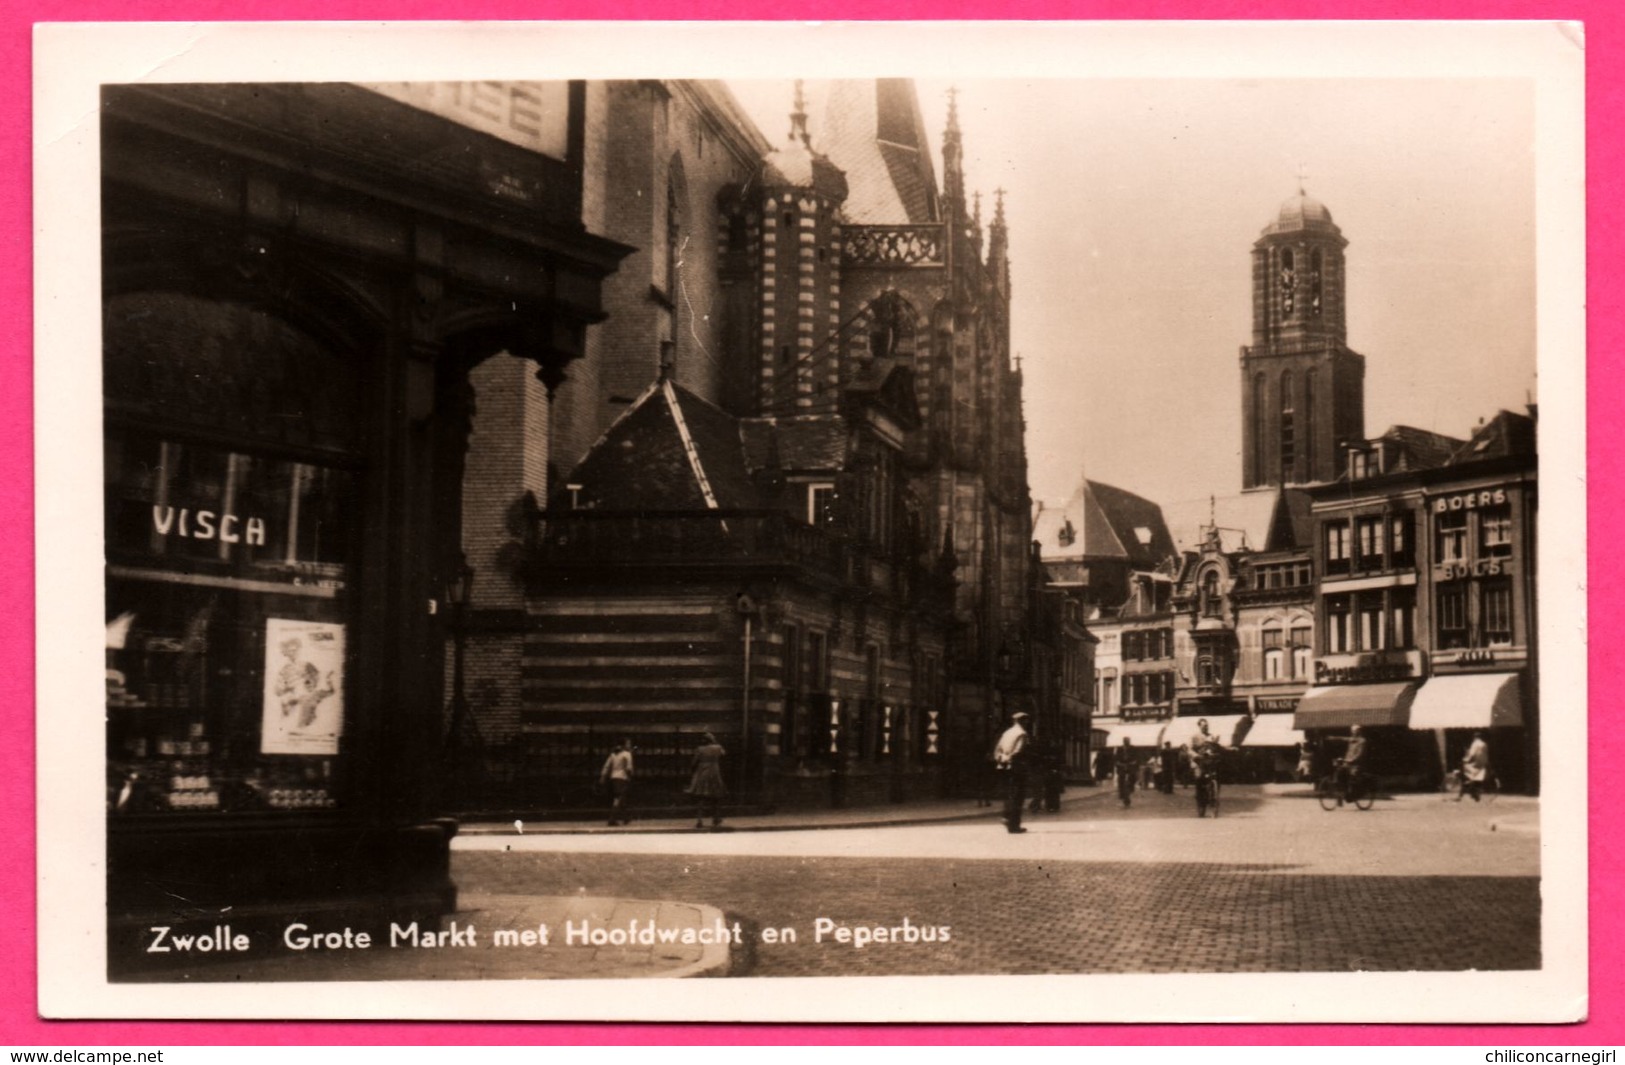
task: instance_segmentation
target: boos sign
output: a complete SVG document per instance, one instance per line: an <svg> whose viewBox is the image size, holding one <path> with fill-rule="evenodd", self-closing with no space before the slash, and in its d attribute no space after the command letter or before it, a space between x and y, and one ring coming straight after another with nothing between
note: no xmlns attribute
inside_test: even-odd
<svg viewBox="0 0 1625 1065"><path fill-rule="evenodd" d="M1346 655L1334 655L1324 656L1315 662L1315 682L1316 686L1343 684L1367 683L1414 679L1422 674L1421 651L1394 651Z"/></svg>

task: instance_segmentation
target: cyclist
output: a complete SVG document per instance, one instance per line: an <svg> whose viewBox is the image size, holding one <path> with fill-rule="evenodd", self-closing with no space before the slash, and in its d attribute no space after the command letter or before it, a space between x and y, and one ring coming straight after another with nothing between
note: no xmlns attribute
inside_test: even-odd
<svg viewBox="0 0 1625 1065"><path fill-rule="evenodd" d="M1345 794L1362 785L1367 747L1367 742L1361 726L1355 724L1351 729L1343 757L1338 760L1335 772L1340 786Z"/></svg>
<svg viewBox="0 0 1625 1065"><path fill-rule="evenodd" d="M1199 811L1208 805L1208 796L1217 799L1218 767L1222 747L1219 741L1209 730L1209 724L1205 718L1198 721L1196 733L1189 742L1190 760L1197 791Z"/></svg>

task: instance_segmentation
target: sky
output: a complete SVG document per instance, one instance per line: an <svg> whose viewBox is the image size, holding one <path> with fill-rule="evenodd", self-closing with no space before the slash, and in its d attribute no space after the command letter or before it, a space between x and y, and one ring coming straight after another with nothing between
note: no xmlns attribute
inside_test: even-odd
<svg viewBox="0 0 1625 1065"><path fill-rule="evenodd" d="M969 189L983 191L984 219L991 217L992 190L1004 188L1012 259L1012 349L1023 359L1030 481L1035 500L1062 504L1084 475L1170 504L1241 489L1240 347L1251 342L1251 246L1300 185L1328 207L1348 242L1348 343L1366 362L1366 434L1403 424L1464 437L1479 420L1535 400L1535 87L1524 79L1190 79L917 80L916 84L941 179L940 144L950 84L957 88ZM791 82L730 82L770 140L782 137L792 94Z"/></svg>

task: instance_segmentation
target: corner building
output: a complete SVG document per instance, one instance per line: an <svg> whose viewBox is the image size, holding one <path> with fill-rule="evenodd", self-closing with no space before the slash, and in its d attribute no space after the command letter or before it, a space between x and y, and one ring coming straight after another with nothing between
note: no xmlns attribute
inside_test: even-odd
<svg viewBox="0 0 1625 1065"><path fill-rule="evenodd" d="M154 916L169 924L229 916L237 931L293 914L373 921L431 919L456 907L448 869L449 829L439 813L446 577L461 560L463 465L470 432L470 377L491 358L511 359L544 394L583 353L589 326L603 318L600 288L629 248L588 233L581 222L584 85L187 85L107 87L101 112L107 650L107 875L110 966L117 975L141 954L136 940Z"/></svg>

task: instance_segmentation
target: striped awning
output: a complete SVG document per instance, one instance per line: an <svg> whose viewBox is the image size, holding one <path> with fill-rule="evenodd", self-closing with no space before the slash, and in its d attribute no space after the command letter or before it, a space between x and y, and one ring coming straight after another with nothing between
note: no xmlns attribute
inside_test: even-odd
<svg viewBox="0 0 1625 1065"><path fill-rule="evenodd" d="M1264 713L1256 717L1242 739L1240 745L1246 747L1295 747L1305 739L1305 733L1293 727L1293 715L1285 713Z"/></svg>
<svg viewBox="0 0 1625 1065"><path fill-rule="evenodd" d="M1104 730L1107 734L1105 746L1114 749L1121 745L1124 738L1128 738L1133 746L1140 748L1156 748L1160 746L1163 731L1169 722L1159 721L1148 721L1111 724L1104 726Z"/></svg>
<svg viewBox="0 0 1625 1065"><path fill-rule="evenodd" d="M1412 708L1409 727L1420 730L1517 726L1522 724L1522 703L1518 673L1485 673L1432 677L1417 693Z"/></svg>
<svg viewBox="0 0 1625 1065"><path fill-rule="evenodd" d="M1416 681L1312 687L1305 692L1294 715L1294 729L1347 728L1356 724L1365 727L1404 726L1409 722L1411 705L1420 684Z"/></svg>

